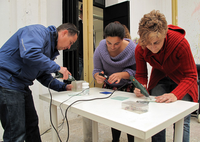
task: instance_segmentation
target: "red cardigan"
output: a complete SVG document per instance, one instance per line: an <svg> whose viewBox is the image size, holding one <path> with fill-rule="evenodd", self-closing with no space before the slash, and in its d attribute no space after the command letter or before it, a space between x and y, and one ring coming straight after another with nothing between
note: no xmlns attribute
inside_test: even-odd
<svg viewBox="0 0 200 142"><path fill-rule="evenodd" d="M198 101L197 75L197 71L195 62L188 41L184 38L185 34L184 30L177 26L169 25L168 27L168 31L165 40L165 42L161 50L160 55L152 53L151 51L146 48L144 49L138 44L135 51L136 65L136 74L135 76L138 81L142 84L147 84L147 61L152 67L149 84L148 85L148 91L149 91L154 88L161 79L168 76L171 79L176 83L179 85L171 92L171 93L175 94L178 100L181 100L188 92L191 97L192 97L194 102Z"/></svg>

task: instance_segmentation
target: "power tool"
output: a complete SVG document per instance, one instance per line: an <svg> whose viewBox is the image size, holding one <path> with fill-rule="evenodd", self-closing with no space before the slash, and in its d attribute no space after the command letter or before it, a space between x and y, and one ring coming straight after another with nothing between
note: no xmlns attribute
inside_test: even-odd
<svg viewBox="0 0 200 142"><path fill-rule="evenodd" d="M136 88L140 89L141 93L145 96L151 100L152 99L148 96L150 96L145 87L136 80L135 77L131 76L129 77L131 78L129 78L135 86Z"/></svg>
<svg viewBox="0 0 200 142"><path fill-rule="evenodd" d="M56 72L56 78L63 78L63 74L59 72ZM68 79L66 80L71 81L75 81L75 78L69 74L68 75Z"/></svg>
<svg viewBox="0 0 200 142"><path fill-rule="evenodd" d="M100 72L99 75L105 77L106 79L107 81L109 77L106 75Z"/></svg>

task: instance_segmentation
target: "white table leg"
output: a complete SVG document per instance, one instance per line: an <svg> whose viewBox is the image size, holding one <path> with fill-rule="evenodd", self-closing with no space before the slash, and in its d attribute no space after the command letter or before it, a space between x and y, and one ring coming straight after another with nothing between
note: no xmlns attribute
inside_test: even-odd
<svg viewBox="0 0 200 142"><path fill-rule="evenodd" d="M175 133L174 142L182 142L183 136L183 130L184 118L180 120L175 123Z"/></svg>
<svg viewBox="0 0 200 142"><path fill-rule="evenodd" d="M83 142L92 142L92 120L89 119L85 117L83 117Z"/></svg>
<svg viewBox="0 0 200 142"><path fill-rule="evenodd" d="M51 106L52 116L52 122L54 126L56 129L57 130L58 130L58 126L57 115L57 106L52 104ZM58 142L58 139L57 134L54 129L53 126L51 130L52 132L52 142Z"/></svg>
<svg viewBox="0 0 200 142"><path fill-rule="evenodd" d="M134 136L134 142L145 142L145 140L139 138Z"/></svg>
<svg viewBox="0 0 200 142"><path fill-rule="evenodd" d="M94 121L92 121L92 137L93 141L92 139L93 142L98 142L98 122Z"/></svg>

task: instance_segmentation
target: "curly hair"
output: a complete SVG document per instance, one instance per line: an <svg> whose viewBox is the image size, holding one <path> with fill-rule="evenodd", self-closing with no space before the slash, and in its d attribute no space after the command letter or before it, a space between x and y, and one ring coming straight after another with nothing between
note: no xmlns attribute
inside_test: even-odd
<svg viewBox="0 0 200 142"><path fill-rule="evenodd" d="M165 37L167 33L168 28L167 26L167 22L165 16L157 10L153 10L149 13L144 15L142 19L140 20L138 33L140 37L139 41L139 45L144 49L149 44L150 40L151 37L149 36Z"/></svg>

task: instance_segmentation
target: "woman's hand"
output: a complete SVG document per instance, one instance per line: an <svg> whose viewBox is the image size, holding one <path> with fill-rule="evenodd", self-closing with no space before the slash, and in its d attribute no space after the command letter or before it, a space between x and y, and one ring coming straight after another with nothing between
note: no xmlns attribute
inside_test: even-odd
<svg viewBox="0 0 200 142"><path fill-rule="evenodd" d="M119 83L122 78L122 73L113 73L113 74L109 76L108 82L111 84L116 83L116 84Z"/></svg>
<svg viewBox="0 0 200 142"><path fill-rule="evenodd" d="M98 84L102 84L106 78L102 76L99 75L99 73L95 73L94 77L96 80ZM104 74L103 70L101 73Z"/></svg>
<svg viewBox="0 0 200 142"><path fill-rule="evenodd" d="M137 97L140 97L145 96L141 93L140 89L136 88L135 87L134 92ZM145 87L146 89L146 85L142 85Z"/></svg>
<svg viewBox="0 0 200 142"><path fill-rule="evenodd" d="M155 97L156 101L156 102L161 103L169 103L177 101L177 97L172 93L166 93L160 96Z"/></svg>

